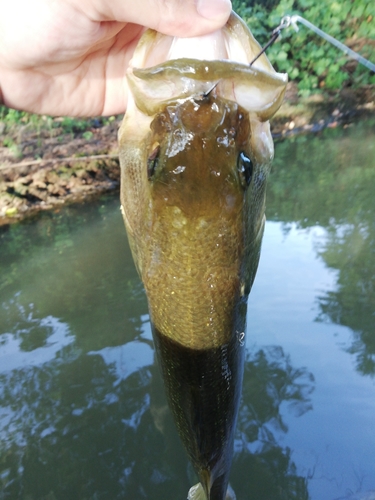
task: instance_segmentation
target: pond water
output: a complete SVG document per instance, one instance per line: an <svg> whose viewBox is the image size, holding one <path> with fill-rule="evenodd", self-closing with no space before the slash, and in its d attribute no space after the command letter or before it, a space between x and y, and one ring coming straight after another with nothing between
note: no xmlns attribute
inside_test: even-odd
<svg viewBox="0 0 375 500"><path fill-rule="evenodd" d="M195 479L173 426L155 359L145 296L130 255L117 197L112 196L87 204L45 214L32 221L0 229L0 500L95 500L183 500ZM375 484L375 121L367 121L341 129L327 129L317 135L298 137L276 144L276 157L268 189L267 222L259 271L249 299L247 349L243 396L237 432L231 482L239 500L326 500L372 498Z"/></svg>

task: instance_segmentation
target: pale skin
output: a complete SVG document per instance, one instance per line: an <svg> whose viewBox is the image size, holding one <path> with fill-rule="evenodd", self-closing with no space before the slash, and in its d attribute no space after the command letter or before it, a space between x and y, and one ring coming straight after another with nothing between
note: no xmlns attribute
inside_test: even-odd
<svg viewBox="0 0 375 500"><path fill-rule="evenodd" d="M126 110L127 97L126 70L135 47L146 26L173 36L188 37L206 34L222 27L228 19L231 9L230 0L0 0L0 103L10 107L40 114L82 116L112 115L122 113Z"/></svg>

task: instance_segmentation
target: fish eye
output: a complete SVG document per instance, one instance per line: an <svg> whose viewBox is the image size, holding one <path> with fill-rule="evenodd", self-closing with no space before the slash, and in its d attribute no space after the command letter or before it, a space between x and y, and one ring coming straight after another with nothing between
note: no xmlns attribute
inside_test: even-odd
<svg viewBox="0 0 375 500"><path fill-rule="evenodd" d="M154 176L158 163L159 160L160 146L157 142L153 147L152 151L147 160L147 175L149 180Z"/></svg>
<svg viewBox="0 0 375 500"><path fill-rule="evenodd" d="M237 167L239 174L241 185L246 189L250 184L252 179L253 169L253 164L251 160L244 152L240 152L238 156L237 163Z"/></svg>

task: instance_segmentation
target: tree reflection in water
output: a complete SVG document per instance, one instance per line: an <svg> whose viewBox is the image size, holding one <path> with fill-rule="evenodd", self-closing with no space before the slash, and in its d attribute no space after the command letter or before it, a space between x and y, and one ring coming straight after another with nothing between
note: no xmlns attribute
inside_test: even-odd
<svg viewBox="0 0 375 500"><path fill-rule="evenodd" d="M135 330L135 339L124 345L84 353L75 347L76 342L68 327L57 320L48 322L14 302L4 308L11 310L15 328L0 336L3 343L19 338L20 365L0 373L1 442L0 461L1 499L82 499L86 498L125 499L147 499L184 498L194 478L175 430L164 396L162 382L152 356L147 324L140 330ZM271 348L248 353L245 368L244 391L235 446L236 450L233 466L232 482L239 499L308 499L306 478L298 477L288 449L281 448L275 435L287 430L279 412L281 404L288 403L300 415L310 408L309 394L313 388L313 377L303 369L294 369L281 348ZM31 348L31 343L24 341L28 331L31 338L37 328L39 341ZM38 351L49 348L53 341L54 351L49 351L50 359L46 360ZM60 328L67 334L57 341L56 333ZM30 357L21 361L26 348ZM243 470L250 471L244 478Z"/></svg>
<svg viewBox="0 0 375 500"><path fill-rule="evenodd" d="M308 479L297 474L295 465L291 459L291 449L280 447L278 439L280 433L287 432L287 428L281 417L280 406L287 404L294 413L299 416L311 409L310 395L314 387L314 377L303 368L294 369L281 347L269 347L247 354L245 369L243 392L243 402L240 409L232 475L236 493L239 498L290 500L308 500Z"/></svg>
<svg viewBox="0 0 375 500"><path fill-rule="evenodd" d="M375 376L375 205L374 201L375 185L375 159L374 150L375 120L369 120L356 124L355 128L326 130L314 137L296 137L294 143L284 142L278 144L274 166L269 185L267 214L269 219L282 221L286 228L294 221L298 227L306 228L319 225L327 230L326 243L317 247L317 251L328 267L337 270L337 288L318 297L320 312L317 320L333 322L351 328L352 338L351 345L346 347L347 351L356 356L358 372L367 375Z"/></svg>
<svg viewBox="0 0 375 500"><path fill-rule="evenodd" d="M330 321L350 328L353 336L351 345L346 350L356 356L357 370L366 375L375 375L375 219L350 225L344 228L337 228L329 230L327 242L319 253L328 266L338 270L337 289L326 293L318 298L320 305L321 313L318 319Z"/></svg>

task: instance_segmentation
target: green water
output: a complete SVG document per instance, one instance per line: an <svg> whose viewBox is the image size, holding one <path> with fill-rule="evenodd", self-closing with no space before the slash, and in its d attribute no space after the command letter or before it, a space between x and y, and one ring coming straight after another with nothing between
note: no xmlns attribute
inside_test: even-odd
<svg viewBox="0 0 375 500"><path fill-rule="evenodd" d="M42 216L31 222L0 228L0 500L118 500L184 500L195 479L173 427L154 356L145 296L131 258L116 196ZM332 500L364 497L364 493L375 489L375 121L369 121L341 129L327 130L315 136L299 137L276 144L276 158L269 186L266 230L258 275L249 300L246 362L243 397L236 439L231 482L239 500Z"/></svg>

